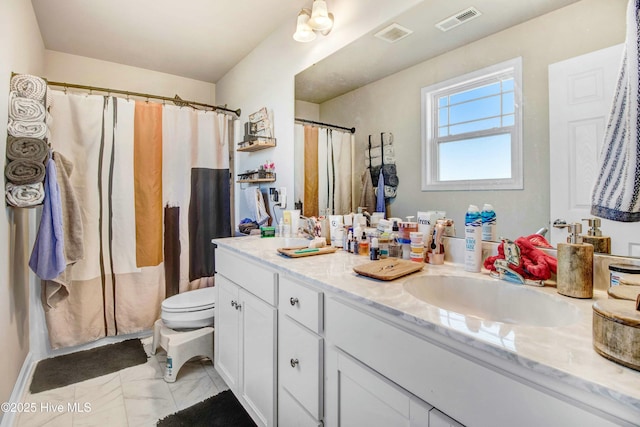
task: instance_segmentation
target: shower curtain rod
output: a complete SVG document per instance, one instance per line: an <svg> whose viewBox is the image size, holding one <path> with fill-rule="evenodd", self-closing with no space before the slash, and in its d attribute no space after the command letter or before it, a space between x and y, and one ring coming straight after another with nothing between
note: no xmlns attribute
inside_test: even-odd
<svg viewBox="0 0 640 427"><path fill-rule="evenodd" d="M120 94L128 96L132 96L149 99L150 98L172 102L177 105L185 105L193 107L198 106L212 109L213 111L220 110L226 112L235 114L239 118L241 114L241 109L232 110L225 107L212 105L191 101L157 95L142 93L121 90L91 86L59 82L46 81L49 86L55 86L93 91L112 93Z"/></svg>
<svg viewBox="0 0 640 427"><path fill-rule="evenodd" d="M304 123L313 124L321 126L329 127L348 131L353 134L357 131L354 127L350 128L340 126L326 123L309 120L299 118L295 118L295 122L299 122Z"/></svg>

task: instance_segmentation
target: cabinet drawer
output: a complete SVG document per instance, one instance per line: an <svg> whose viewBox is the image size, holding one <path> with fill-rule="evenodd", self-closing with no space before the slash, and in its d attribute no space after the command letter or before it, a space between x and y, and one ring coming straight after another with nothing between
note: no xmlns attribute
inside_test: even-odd
<svg viewBox="0 0 640 427"><path fill-rule="evenodd" d="M322 315L323 293L308 287L285 277L281 277L279 287L279 308L280 312L285 314L297 321L306 327L317 333L322 332Z"/></svg>
<svg viewBox="0 0 640 427"><path fill-rule="evenodd" d="M215 263L217 273L224 276L263 300L273 306L276 304L276 289L277 273L251 261L224 249L218 248L215 252L216 261Z"/></svg>
<svg viewBox="0 0 640 427"><path fill-rule="evenodd" d="M279 325L279 341L278 364L279 384L289 392L316 419L320 419L322 412L322 380L323 376L322 363L323 342L320 337L310 332L285 316L281 315Z"/></svg>

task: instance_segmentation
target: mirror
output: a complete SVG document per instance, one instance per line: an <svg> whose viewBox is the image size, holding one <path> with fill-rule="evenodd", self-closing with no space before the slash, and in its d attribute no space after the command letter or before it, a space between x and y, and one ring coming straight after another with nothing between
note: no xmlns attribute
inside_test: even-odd
<svg viewBox="0 0 640 427"><path fill-rule="evenodd" d="M398 193L388 206L388 215L396 217L415 216L417 211L442 210L455 221L457 237L464 236L464 215L469 204L492 203L498 216L498 236L510 238L531 234L543 227L551 227L550 207L549 137L548 66L554 63L624 42L626 0L601 2L590 0L539 0L523 2L484 0L474 1L473 6L480 12L478 16L445 32L434 27L437 22L468 8L470 4L462 0L444 2L425 1L391 21L414 31L411 35L390 44L373 36L387 25L382 25L296 76L296 117L304 118L356 129L354 151L354 202L360 199L360 178L365 168L365 152L368 136L388 132L393 134L396 165L399 182ZM511 59L522 56L523 137L524 190L421 191L421 88ZM481 168L483 164L467 164L471 168Z"/></svg>

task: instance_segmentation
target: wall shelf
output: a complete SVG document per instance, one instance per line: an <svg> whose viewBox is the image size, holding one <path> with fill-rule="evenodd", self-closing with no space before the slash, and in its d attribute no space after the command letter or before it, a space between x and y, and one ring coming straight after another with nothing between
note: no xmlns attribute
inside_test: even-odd
<svg viewBox="0 0 640 427"><path fill-rule="evenodd" d="M274 178L260 178L256 179L240 179L235 182L237 183L263 183L274 182L277 180Z"/></svg>
<svg viewBox="0 0 640 427"><path fill-rule="evenodd" d="M260 136L252 135L248 139L240 142L239 141L237 151L242 152L252 152L274 147L276 146L276 138Z"/></svg>

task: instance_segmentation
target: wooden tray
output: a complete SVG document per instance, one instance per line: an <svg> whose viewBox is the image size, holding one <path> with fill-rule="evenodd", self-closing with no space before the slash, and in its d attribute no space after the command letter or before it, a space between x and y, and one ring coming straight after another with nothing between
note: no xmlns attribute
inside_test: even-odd
<svg viewBox="0 0 640 427"><path fill-rule="evenodd" d="M424 266L424 263L394 258L385 259L364 264L354 267L353 270L358 274L380 280L389 281L422 270Z"/></svg>
<svg viewBox="0 0 640 427"><path fill-rule="evenodd" d="M318 251L301 253L296 254L295 252L304 249L309 249L307 246L301 246L303 247L282 248L278 248L277 251L282 254L288 257L294 258L319 255L333 253L339 249L335 247L326 247L318 248Z"/></svg>

